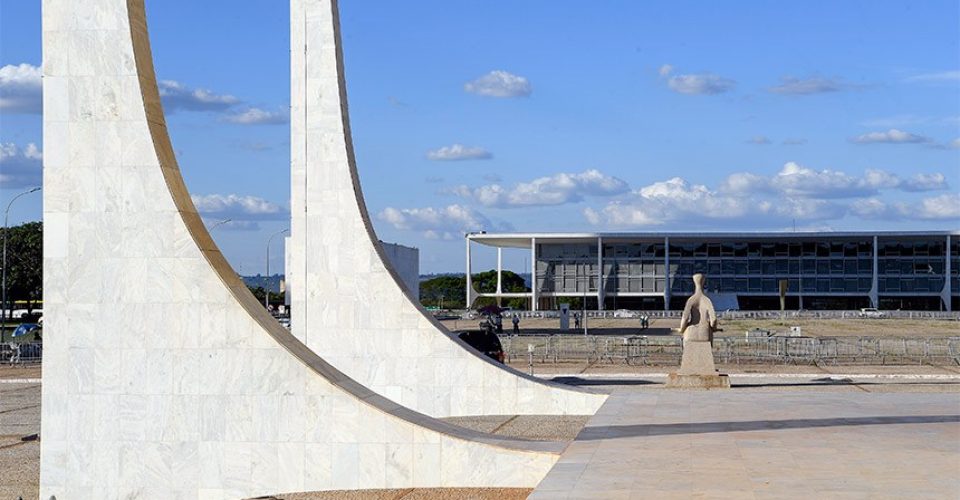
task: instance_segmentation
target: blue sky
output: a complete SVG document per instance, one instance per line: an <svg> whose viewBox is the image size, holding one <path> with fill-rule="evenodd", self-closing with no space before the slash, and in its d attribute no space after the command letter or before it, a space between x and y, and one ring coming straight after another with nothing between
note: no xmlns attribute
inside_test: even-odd
<svg viewBox="0 0 960 500"><path fill-rule="evenodd" d="M341 6L351 118L362 184L381 239L420 247L422 272L462 271L464 231L781 230L798 229L955 229L960 227L960 11L957 1L740 2L630 1L577 2L555 1L453 1L365 2L344 0ZM245 275L264 271L264 245L269 234L289 226L288 7L283 1L147 0L152 43L173 141L187 183L209 222L231 218L212 233L234 266ZM42 143L39 98L40 32L39 1L0 0L0 202L38 182ZM33 194L18 201L10 213L13 223L41 218L41 197ZM271 270L283 269L279 245L272 252ZM492 265L493 252L484 252L475 265ZM526 252L507 258L516 267Z"/></svg>

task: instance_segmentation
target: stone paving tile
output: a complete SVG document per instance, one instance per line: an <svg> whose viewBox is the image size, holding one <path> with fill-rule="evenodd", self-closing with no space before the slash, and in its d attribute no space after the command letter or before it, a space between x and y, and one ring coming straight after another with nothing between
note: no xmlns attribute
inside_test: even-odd
<svg viewBox="0 0 960 500"><path fill-rule="evenodd" d="M931 393L841 393L824 391L788 392L743 391L679 392L657 390L655 399L641 389L614 390L609 402L591 420L530 499L575 498L707 498L711 499L876 498L960 498L960 395L951 392Z"/></svg>

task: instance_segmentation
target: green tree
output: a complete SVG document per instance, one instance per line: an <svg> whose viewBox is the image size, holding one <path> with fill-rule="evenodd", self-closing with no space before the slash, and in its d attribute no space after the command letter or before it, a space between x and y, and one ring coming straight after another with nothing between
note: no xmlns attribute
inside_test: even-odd
<svg viewBox="0 0 960 500"><path fill-rule="evenodd" d="M443 308L463 308L465 300L465 280L463 276L452 276L448 275L435 277L420 283L420 303L426 307L438 307L442 304Z"/></svg>
<svg viewBox="0 0 960 500"><path fill-rule="evenodd" d="M466 287L464 275L450 276L438 276L420 283L420 301L426 307L439 306L442 298L443 308L466 308L465 299ZM496 270L491 270L472 275L474 288L481 293L492 293L496 291ZM504 270L502 274L502 291L507 292L530 292L529 288L525 286L523 278L512 271ZM512 298L505 301L504 305L519 308L527 307L527 299L519 298ZM479 307L497 303L494 298L481 298L473 305Z"/></svg>
<svg viewBox="0 0 960 500"><path fill-rule="evenodd" d="M264 295L267 291L261 286L253 287L248 285L248 288L258 301L258 302L262 304L264 300ZM269 304L284 304L285 298L285 292L276 293L271 291L269 294Z"/></svg>
<svg viewBox="0 0 960 500"><path fill-rule="evenodd" d="M8 303L12 305L16 301L27 301L27 309L33 309L37 301L42 299L42 282L43 268L42 264L43 248L42 222L31 222L9 228L6 235L7 249L7 262L6 278ZM0 227L0 239L4 230Z"/></svg>

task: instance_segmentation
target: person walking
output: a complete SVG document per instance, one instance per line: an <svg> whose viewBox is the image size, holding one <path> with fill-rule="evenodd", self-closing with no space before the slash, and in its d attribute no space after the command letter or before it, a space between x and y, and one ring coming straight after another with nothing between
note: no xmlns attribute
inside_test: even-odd
<svg viewBox="0 0 960 500"><path fill-rule="evenodd" d="M513 330L513 334L515 335L519 335L520 333L519 325L520 321L519 316L515 313L512 318Z"/></svg>

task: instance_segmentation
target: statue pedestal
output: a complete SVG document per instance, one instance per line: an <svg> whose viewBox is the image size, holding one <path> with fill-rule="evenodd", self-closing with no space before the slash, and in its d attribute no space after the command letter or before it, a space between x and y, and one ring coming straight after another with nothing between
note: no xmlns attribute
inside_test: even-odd
<svg viewBox="0 0 960 500"><path fill-rule="evenodd" d="M717 373L714 362L711 343L707 341L689 341L685 340L683 350L680 372L669 374L666 388L703 389L730 388L729 375Z"/></svg>

